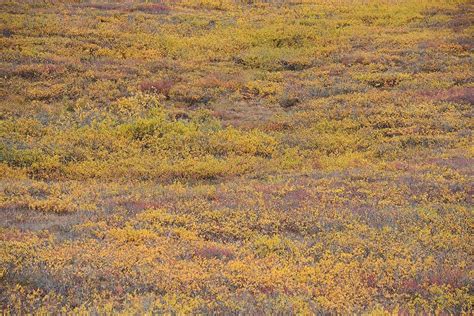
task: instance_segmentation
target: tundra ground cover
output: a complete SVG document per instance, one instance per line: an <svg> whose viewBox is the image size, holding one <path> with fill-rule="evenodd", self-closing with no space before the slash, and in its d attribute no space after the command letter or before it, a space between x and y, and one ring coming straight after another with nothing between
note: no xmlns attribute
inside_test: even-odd
<svg viewBox="0 0 474 316"><path fill-rule="evenodd" d="M472 63L474 6L468 1L316 1L259 3L209 0L186 0L169 2L1 1L0 105L0 303L6 313L201 313L205 314L420 313L469 314L473 312L473 180L472 107L474 93Z"/></svg>

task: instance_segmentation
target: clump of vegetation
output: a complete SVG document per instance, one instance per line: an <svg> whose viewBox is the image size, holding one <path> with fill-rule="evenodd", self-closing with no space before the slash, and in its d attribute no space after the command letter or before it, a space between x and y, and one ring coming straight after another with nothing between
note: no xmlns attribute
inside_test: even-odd
<svg viewBox="0 0 474 316"><path fill-rule="evenodd" d="M149 93L156 93L161 94L166 97L169 98L170 91L173 86L174 86L174 82L170 80L161 80L157 81L146 81L141 83L140 85L140 89L142 92Z"/></svg>
<svg viewBox="0 0 474 316"><path fill-rule="evenodd" d="M473 205L472 194L473 158L472 135L472 4L468 1L275 1L181 0L173 1L59 1L2 1L0 122L0 304L6 314L108 313L112 314L473 314L472 249Z"/></svg>

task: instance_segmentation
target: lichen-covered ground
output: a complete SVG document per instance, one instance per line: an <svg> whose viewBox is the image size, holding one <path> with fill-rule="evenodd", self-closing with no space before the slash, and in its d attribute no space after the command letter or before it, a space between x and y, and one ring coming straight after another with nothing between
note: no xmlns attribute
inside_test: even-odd
<svg viewBox="0 0 474 316"><path fill-rule="evenodd" d="M4 1L0 1L0 307L5 314L45 313L273 314L425 313L470 314L474 311L473 281L474 209L473 85L474 5L472 1L411 0L242 2L223 0L178 0L164 3L129 1Z"/></svg>

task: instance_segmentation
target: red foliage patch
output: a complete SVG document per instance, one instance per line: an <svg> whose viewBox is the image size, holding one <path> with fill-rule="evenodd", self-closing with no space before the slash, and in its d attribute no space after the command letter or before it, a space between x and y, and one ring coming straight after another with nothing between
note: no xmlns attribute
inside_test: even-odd
<svg viewBox="0 0 474 316"><path fill-rule="evenodd" d="M421 96L434 100L444 101L456 103L463 103L474 104L474 87L456 87L445 90L429 91L421 92Z"/></svg>
<svg viewBox="0 0 474 316"><path fill-rule="evenodd" d="M141 5L136 8L136 10L146 13L153 14L161 14L166 13L169 11L169 7L163 4L155 3L157 4L153 4Z"/></svg>
<svg viewBox="0 0 474 316"><path fill-rule="evenodd" d="M172 80L168 80L164 79L165 80L151 81L146 81L141 83L140 86L140 90L143 92L150 92L154 93L161 94L168 98L169 97L169 93L171 89L174 85L174 83Z"/></svg>
<svg viewBox="0 0 474 316"><path fill-rule="evenodd" d="M377 277L373 274L368 274L365 279L367 286L371 287L372 288L376 287L377 283Z"/></svg>
<svg viewBox="0 0 474 316"><path fill-rule="evenodd" d="M401 285L401 289L405 292L413 294L418 292L422 290L421 284L416 280L412 278L413 279L410 279L403 281Z"/></svg>
<svg viewBox="0 0 474 316"><path fill-rule="evenodd" d="M202 247L195 251L196 256L208 259L213 259L213 258L222 260L223 259L233 259L235 255L234 254L232 250L222 247L216 245L212 245L210 246L206 246Z"/></svg>
<svg viewBox="0 0 474 316"><path fill-rule="evenodd" d="M450 102L461 103L465 103L474 104L474 87L465 87L461 88L453 89L448 90L446 98L446 101Z"/></svg>
<svg viewBox="0 0 474 316"><path fill-rule="evenodd" d="M13 74L26 79L35 79L40 77L44 77L64 72L65 68L61 66L50 64L29 64L25 65L21 65L14 69Z"/></svg>
<svg viewBox="0 0 474 316"><path fill-rule="evenodd" d="M448 269L444 268L439 271L428 276L428 283L432 285L448 285L454 288L460 287L466 279L467 272L457 269Z"/></svg>

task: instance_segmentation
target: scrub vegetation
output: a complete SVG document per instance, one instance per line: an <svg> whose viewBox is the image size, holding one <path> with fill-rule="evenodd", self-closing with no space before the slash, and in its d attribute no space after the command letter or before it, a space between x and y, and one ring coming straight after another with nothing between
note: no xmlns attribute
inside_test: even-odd
<svg viewBox="0 0 474 316"><path fill-rule="evenodd" d="M366 1L294 0L57 1L0 1L0 307L5 314L266 314L473 314L474 210L473 82L474 8L473 1L383 0Z"/></svg>

